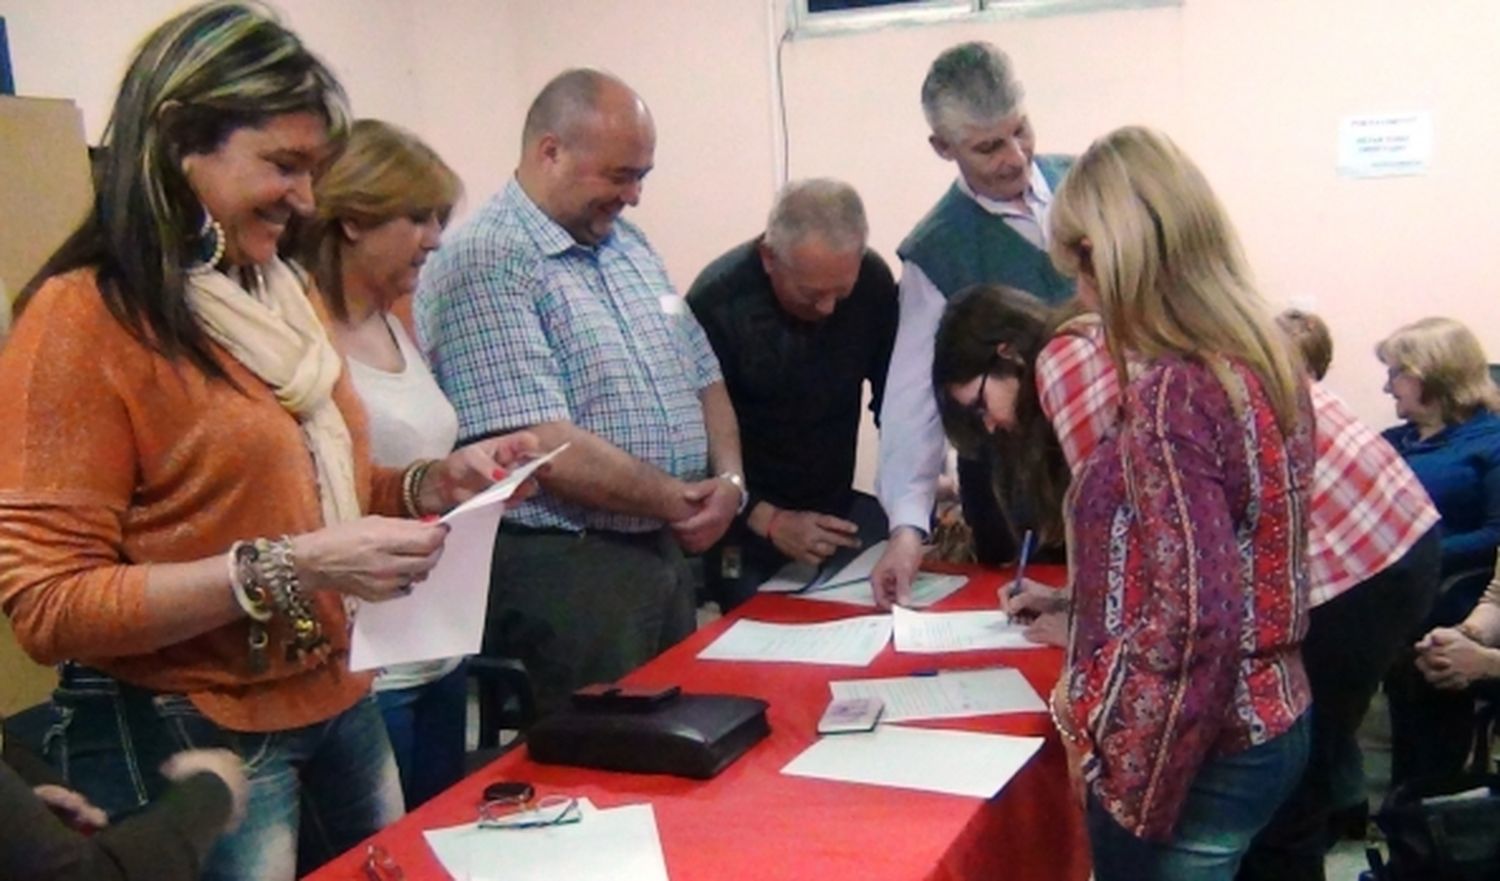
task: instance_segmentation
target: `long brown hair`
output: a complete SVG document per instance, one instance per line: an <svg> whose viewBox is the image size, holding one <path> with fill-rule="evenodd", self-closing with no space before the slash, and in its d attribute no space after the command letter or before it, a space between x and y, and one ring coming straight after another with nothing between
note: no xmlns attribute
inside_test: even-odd
<svg viewBox="0 0 1500 881"><path fill-rule="evenodd" d="M265 8L255 3L219 1L196 5L159 26L140 44L121 85L94 165L96 198L93 210L23 289L14 309L17 316L47 279L79 268L95 268L102 297L111 314L146 347L170 359L185 359L211 376L223 378L205 334L188 307L185 293L188 267L204 261L203 208L180 167L184 156L214 152L237 128L261 126L274 116L311 111L326 120L331 138L341 137L347 118L345 93L329 69Z"/></svg>
<svg viewBox="0 0 1500 881"><path fill-rule="evenodd" d="M1054 310L1030 294L1002 285L974 285L957 293L947 304L935 338L932 383L945 433L962 455L990 458L997 499L1013 530L1034 529L1043 546L1061 546L1065 536L1062 504L1071 476L1054 430L1041 409L1035 379L1035 361L1060 324L1078 313L1071 305ZM947 389L985 375L1019 380L1014 429L987 434L969 411L956 403Z"/></svg>

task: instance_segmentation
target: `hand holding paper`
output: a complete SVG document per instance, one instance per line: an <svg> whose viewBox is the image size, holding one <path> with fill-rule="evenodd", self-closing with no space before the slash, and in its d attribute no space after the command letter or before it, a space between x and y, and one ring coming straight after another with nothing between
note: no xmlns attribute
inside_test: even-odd
<svg viewBox="0 0 1500 881"><path fill-rule="evenodd" d="M566 443L546 455L530 461L510 472L504 479L452 509L441 520L448 530L441 557L416 592L401 598L361 606L354 620L350 661L351 670L357 671L396 664L460 656L480 651L487 604L491 561L495 536L507 500L530 479L531 475L567 447Z"/></svg>

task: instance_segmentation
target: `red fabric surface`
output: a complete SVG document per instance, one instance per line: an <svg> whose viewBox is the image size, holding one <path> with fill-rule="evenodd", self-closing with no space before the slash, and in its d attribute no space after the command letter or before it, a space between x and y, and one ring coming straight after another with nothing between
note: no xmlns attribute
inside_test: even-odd
<svg viewBox="0 0 1500 881"><path fill-rule="evenodd" d="M374 837L401 865L410 881L448 878L422 837L422 830L472 822L483 785L499 779L530 781L541 795L557 792L586 797L602 808L649 801L653 806L671 881L818 879L969 881L996 879L1081 881L1089 876L1089 862L1081 815L1068 794L1063 751L1044 712L905 724L1048 737L1043 749L994 799L985 800L884 787L782 776L780 770L815 740L815 724L829 700L829 680L899 675L920 670L1009 666L1020 670L1045 699L1059 674L1062 653L1056 650L984 651L934 655L896 654L889 645L870 667L699 661L695 656L738 617L783 623L824 621L870 612L853 606L763 595L699 632L623 680L636 685L681 685L686 692L742 694L768 700L772 734L710 782L543 765L530 761L523 747L509 753ZM963 590L936 607L945 610L993 608L1002 573L964 569L972 578ZM363 844L308 877L312 881L362 879ZM1061 582L1060 567L1037 567L1029 574L1041 581Z"/></svg>

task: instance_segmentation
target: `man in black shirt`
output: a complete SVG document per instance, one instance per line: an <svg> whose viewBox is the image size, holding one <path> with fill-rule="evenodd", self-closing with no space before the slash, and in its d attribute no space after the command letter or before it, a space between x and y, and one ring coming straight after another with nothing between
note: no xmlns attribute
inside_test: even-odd
<svg viewBox="0 0 1500 881"><path fill-rule="evenodd" d="M886 531L884 516L875 498L852 489L863 386L868 379L872 389L871 411L878 414L898 318L897 288L886 262L865 247L868 228L860 198L846 183L819 179L791 183L778 197L764 234L740 245L707 266L686 297L717 354L739 424L749 504L706 562L707 580L725 611L751 596L758 585L789 560L817 565L841 549L881 539Z"/></svg>

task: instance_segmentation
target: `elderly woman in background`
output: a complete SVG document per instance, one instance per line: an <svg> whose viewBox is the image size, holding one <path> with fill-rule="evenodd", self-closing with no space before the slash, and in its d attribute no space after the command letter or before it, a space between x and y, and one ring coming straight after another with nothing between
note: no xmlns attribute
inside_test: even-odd
<svg viewBox="0 0 1500 881"><path fill-rule="evenodd" d="M1299 649L1307 624L1307 510L1314 458L1310 407L1302 378L1279 333L1264 313L1229 220L1199 170L1168 138L1149 130L1125 127L1099 140L1082 156L1059 190L1051 213L1053 259L1078 281L1079 301L1099 311L1116 375L1126 377L1119 430L1102 438L1078 469L1065 503L1073 597L1067 665L1050 703L1079 784L1086 792L1087 822L1097 879L1232 879L1247 847L1299 779L1307 753L1309 691ZM955 389L960 405L1001 390Z"/></svg>
<svg viewBox="0 0 1500 881"><path fill-rule="evenodd" d="M1434 630L1441 640L1472 613L1496 562L1496 548L1500 540L1500 395L1490 377L1484 351L1472 332L1456 320L1432 316L1403 327L1378 344L1375 354L1388 370L1385 389L1395 401L1396 415L1406 421L1382 433L1413 468L1441 514L1442 574L1450 586L1437 599L1424 625L1411 638ZM1397 661L1386 681L1392 728L1392 781L1399 784L1415 777L1458 772L1465 764L1472 731L1472 697L1467 692L1436 688L1419 672L1410 653Z"/></svg>
<svg viewBox="0 0 1500 881"><path fill-rule="evenodd" d="M345 145L315 183L316 213L298 239L299 258L311 270L331 317L333 342L346 357L350 375L368 414L372 460L379 466L399 467L415 460L445 456L454 448L459 421L404 327L390 312L393 302L414 292L421 264L437 246L448 217L462 190L457 176L425 143L398 127L375 120L355 121ZM375 689L400 772L407 808L414 808L461 779L465 744L466 690L461 658L387 667L376 679Z"/></svg>
<svg viewBox="0 0 1500 881"><path fill-rule="evenodd" d="M42 663L67 661L55 699L58 723L47 742L70 784L114 816L144 805L163 789L159 760L184 748L222 746L245 758L251 783L246 822L213 850L205 878L285 881L354 844L402 813L398 774L366 675L349 673L346 600L378 601L410 592L438 560L447 529L418 518L443 511L490 484L493 473L536 447L529 435L502 437L402 469L371 467L364 413L302 277L276 256L287 220L313 210L312 174L346 126L345 96L329 70L261 6L213 1L189 9L156 28L134 55L111 114L94 209L24 293L13 334L0 357L0 602L25 650Z"/></svg>

